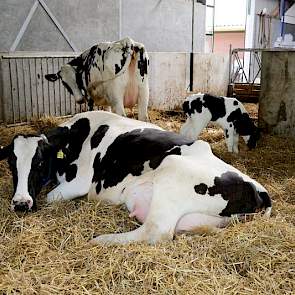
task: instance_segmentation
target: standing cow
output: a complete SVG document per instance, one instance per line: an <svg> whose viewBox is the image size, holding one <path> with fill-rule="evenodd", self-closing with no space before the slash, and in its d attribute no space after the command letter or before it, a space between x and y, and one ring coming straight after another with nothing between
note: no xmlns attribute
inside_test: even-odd
<svg viewBox="0 0 295 295"><path fill-rule="evenodd" d="M62 83L72 96L73 95L77 103L83 103L88 96L93 100L94 104L111 106L112 110L116 113L122 116L126 116L124 107L132 108L138 102L138 119L144 121L148 121L148 115L147 110L149 97L148 74L149 61L148 56L143 44L134 41L128 37L119 41L113 42L101 42L87 50L64 66L55 74L48 74L44 77L49 81L54 82L60 78Z"/></svg>
<svg viewBox="0 0 295 295"><path fill-rule="evenodd" d="M187 117L187 120L181 128L180 133L185 136L191 139L196 139L204 128L207 126L210 121L215 122L224 130L225 138L228 149L228 151L238 153L238 148L239 136L242 136L249 149L255 148L260 135L260 130L255 125L241 102L234 98L213 96L209 94L203 94L199 93L188 96L183 104L183 110Z"/></svg>
<svg viewBox="0 0 295 295"><path fill-rule="evenodd" d="M238 170L214 156L208 144L200 140L192 141L176 133L165 131L155 125L122 117L108 112L97 111L78 114L66 122L42 135L17 135L11 144L0 149L0 160L7 158L13 175L14 193L11 203L11 210L28 210L36 207L36 198L45 182L57 179L59 184L47 195L48 202L61 199L69 200L88 194L88 198L105 200L115 204L126 204L131 216L136 217L142 224L139 228L126 233L102 235L94 239L94 243L127 243L133 241L146 241L153 243L166 239L172 239L175 232L193 230L203 226L220 227L227 225L232 214L254 213L264 208L268 217L271 211L271 201L264 187Z"/></svg>

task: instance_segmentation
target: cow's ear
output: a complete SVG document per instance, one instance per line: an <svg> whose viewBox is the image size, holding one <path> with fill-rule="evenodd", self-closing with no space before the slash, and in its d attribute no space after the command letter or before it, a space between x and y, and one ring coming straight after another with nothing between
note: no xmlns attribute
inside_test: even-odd
<svg viewBox="0 0 295 295"><path fill-rule="evenodd" d="M57 127L46 132L46 136L50 145L57 149L59 149L65 146L68 142L70 131L68 127Z"/></svg>
<svg viewBox="0 0 295 295"><path fill-rule="evenodd" d="M48 81L53 82L54 82L60 78L60 77L59 73L55 74L46 74L45 77Z"/></svg>
<svg viewBox="0 0 295 295"><path fill-rule="evenodd" d="M11 144L5 147L1 146L0 147L0 160L2 160L8 158L9 154L10 155L12 151L12 146Z"/></svg>

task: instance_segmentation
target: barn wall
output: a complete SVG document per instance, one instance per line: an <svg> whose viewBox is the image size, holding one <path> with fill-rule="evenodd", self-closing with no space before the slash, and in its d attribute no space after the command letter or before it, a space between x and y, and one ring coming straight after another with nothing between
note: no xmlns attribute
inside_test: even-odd
<svg viewBox="0 0 295 295"><path fill-rule="evenodd" d="M138 41L144 43L148 51L169 52L190 52L192 49L192 0L177 0L173 1L165 0L122 0L121 20L122 26L121 35L124 36L128 35ZM194 18L194 52L204 52L205 36L205 26L206 6L199 1L195 1Z"/></svg>
<svg viewBox="0 0 295 295"><path fill-rule="evenodd" d="M262 64L261 91L259 101L259 126L263 128L270 133L295 137L295 86L294 82L295 76L295 51L281 50L275 50L271 51L262 51Z"/></svg>
<svg viewBox="0 0 295 295"><path fill-rule="evenodd" d="M119 39L119 15L120 3L116 0L109 0L105 1L97 0L89 0L85 1L75 0L43 0L56 18L69 38L76 46L78 51L84 50L99 41L106 40L115 40ZM73 51L70 47L40 4L39 4L16 50L17 51ZM0 0L0 51L9 51L31 8L36 0Z"/></svg>
<svg viewBox="0 0 295 295"><path fill-rule="evenodd" d="M39 0L46 4L70 40L74 44L78 51L82 51L99 42L104 41L116 40L128 36L144 43L149 51L174 51L187 52L191 51L192 35L192 0L179 0L173 1L163 0L64 0ZM48 15L39 3L15 51L72 51L72 49ZM36 0L0 0L0 53L9 51ZM204 51L205 26L205 5L199 0L195 1L194 51Z"/></svg>

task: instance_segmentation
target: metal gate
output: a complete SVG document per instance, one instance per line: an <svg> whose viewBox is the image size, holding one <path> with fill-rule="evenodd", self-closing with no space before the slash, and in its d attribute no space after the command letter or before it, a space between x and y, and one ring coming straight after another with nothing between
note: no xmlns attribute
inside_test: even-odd
<svg viewBox="0 0 295 295"><path fill-rule="evenodd" d="M71 115L81 111L81 106L76 104L73 97L67 91L60 81L53 83L46 80L43 76L48 73L56 73L63 64L67 63L71 59L75 57L78 53L18 53L10 53L1 55L0 64L0 78L1 82L0 95L0 111L3 121L7 124L12 124L29 121L33 118L38 118L45 115L56 116L62 116Z"/></svg>

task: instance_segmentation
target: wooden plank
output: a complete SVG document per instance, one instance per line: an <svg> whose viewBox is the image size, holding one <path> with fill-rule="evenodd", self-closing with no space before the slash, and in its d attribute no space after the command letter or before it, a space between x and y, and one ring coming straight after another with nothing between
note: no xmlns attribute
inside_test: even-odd
<svg viewBox="0 0 295 295"><path fill-rule="evenodd" d="M44 106L43 91L42 82L43 78L42 77L41 62L41 58L37 58L35 59L36 65L36 78L37 94L38 112L38 117L40 117L44 115Z"/></svg>
<svg viewBox="0 0 295 295"><path fill-rule="evenodd" d="M55 109L55 83L51 82L50 82L46 80L48 87L49 105L49 114L52 116L56 116ZM53 58L46 58L47 66L47 71L49 74L54 73L54 71Z"/></svg>
<svg viewBox="0 0 295 295"><path fill-rule="evenodd" d="M36 67L35 58L31 58L30 60L29 58L29 71L31 79L30 81L31 93L32 113L32 117L37 117L38 115L38 109L37 92L37 88Z"/></svg>
<svg viewBox="0 0 295 295"><path fill-rule="evenodd" d="M69 101L70 109L70 114L72 114L72 115L76 113L76 104L73 96L67 91L67 96ZM67 63L71 60L73 59L70 57L66 57L66 63Z"/></svg>
<svg viewBox="0 0 295 295"><path fill-rule="evenodd" d="M24 79L23 64L23 60L21 59L15 59L16 63L17 81L18 92L19 104L19 112L20 122L25 122L27 119L26 113L25 88Z"/></svg>
<svg viewBox="0 0 295 295"><path fill-rule="evenodd" d="M64 86L65 98L65 105L66 103L65 109L66 115L68 115L72 114L71 105L71 96L69 92L67 91L65 87ZM63 64L67 64L68 63L70 59L68 58L63 58Z"/></svg>
<svg viewBox="0 0 295 295"><path fill-rule="evenodd" d="M23 74L24 80L23 78L24 84L24 97L25 101L26 117L26 121L30 121L30 120L32 116L32 99L31 82L30 67L29 63L29 59L25 58L23 59L22 60Z"/></svg>
<svg viewBox="0 0 295 295"><path fill-rule="evenodd" d="M42 87L43 99L44 115L48 115L47 116L50 114L49 105L49 97L48 82L45 78L45 75L48 74L47 63L47 58L42 58L41 61L41 74L42 72L41 79Z"/></svg>
<svg viewBox="0 0 295 295"><path fill-rule="evenodd" d="M67 115L66 114L66 106L65 108L66 102L65 93L66 89L65 88L61 83L60 88L60 108L61 116ZM63 64L63 58L57 58L58 64L58 65L59 71L60 69ZM60 80L59 81L60 83Z"/></svg>
<svg viewBox="0 0 295 295"><path fill-rule="evenodd" d="M54 83L54 98L55 112L55 116L61 116L60 96L60 91L61 87L60 83L61 84L59 80L55 82ZM57 58L53 58L53 72L51 73L56 73L59 71L59 67L58 60Z"/></svg>
<svg viewBox="0 0 295 295"><path fill-rule="evenodd" d="M2 92L3 96L2 98L3 108L3 117L4 121L6 124L13 123L14 121L13 114L11 88L11 83L10 70L9 59L7 59L3 58L2 60L1 58L1 68L2 82L3 88Z"/></svg>
<svg viewBox="0 0 295 295"><path fill-rule="evenodd" d="M13 111L13 115L14 119L13 118L13 123L20 122L20 113L19 100L18 85L16 67L16 61L15 59L11 59L9 60L10 66L11 84L12 102Z"/></svg>

